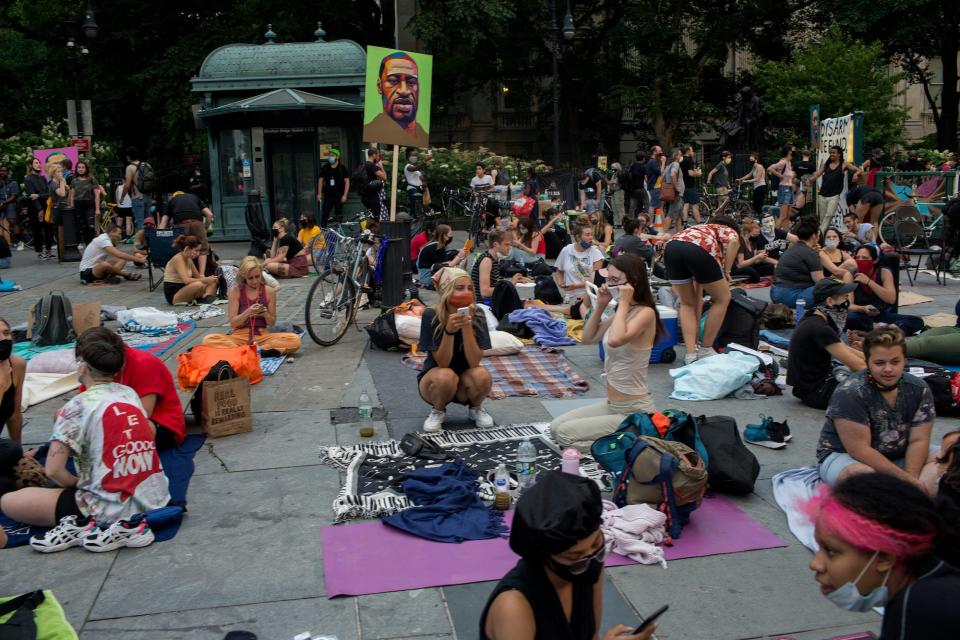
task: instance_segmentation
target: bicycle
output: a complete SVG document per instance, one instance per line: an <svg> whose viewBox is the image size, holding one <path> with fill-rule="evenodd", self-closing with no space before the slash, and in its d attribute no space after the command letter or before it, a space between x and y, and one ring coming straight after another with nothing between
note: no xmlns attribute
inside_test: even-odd
<svg viewBox="0 0 960 640"><path fill-rule="evenodd" d="M705 193L701 195L702 203L708 208L710 218L724 215L732 218L739 223L745 218L754 216L754 211L751 204L741 198L741 188L740 184L733 184L727 194L722 196L716 193Z"/></svg>
<svg viewBox="0 0 960 640"><path fill-rule="evenodd" d="M371 267L367 259L367 248L378 245L384 236L377 236L368 231L363 231L356 237L346 236L331 228L323 231L314 241L311 248L316 247L318 238L323 237L323 247L313 250L314 267L319 270L324 269L311 286L305 308L305 322L311 338L320 346L332 346L340 340L360 309L365 294L369 300L373 293L373 287L368 283Z"/></svg>

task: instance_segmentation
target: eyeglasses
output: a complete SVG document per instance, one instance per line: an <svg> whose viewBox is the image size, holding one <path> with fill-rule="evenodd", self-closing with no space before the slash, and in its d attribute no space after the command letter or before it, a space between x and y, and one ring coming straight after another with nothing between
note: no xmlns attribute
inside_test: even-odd
<svg viewBox="0 0 960 640"><path fill-rule="evenodd" d="M605 537L603 537L603 544L596 552L589 556L570 563L556 562L564 566L569 570L571 574L578 575L585 572L593 561L604 561L607 555L607 549Z"/></svg>

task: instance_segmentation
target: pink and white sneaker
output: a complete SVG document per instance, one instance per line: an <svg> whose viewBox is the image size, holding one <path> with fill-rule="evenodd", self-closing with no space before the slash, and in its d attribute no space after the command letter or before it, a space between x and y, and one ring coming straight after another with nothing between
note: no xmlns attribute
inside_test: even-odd
<svg viewBox="0 0 960 640"><path fill-rule="evenodd" d="M92 552L106 552L125 547L139 548L148 546L154 542L155 537L145 518L140 517L139 521L120 520L111 525L106 529L101 529L93 532L85 538L82 544L85 549Z"/></svg>
<svg viewBox="0 0 960 640"><path fill-rule="evenodd" d="M76 546L82 546L88 535L95 534L98 530L95 520L91 518L72 515L61 518L59 524L48 531L41 537L35 536L31 537L29 543L33 550L43 553L51 553L61 551Z"/></svg>

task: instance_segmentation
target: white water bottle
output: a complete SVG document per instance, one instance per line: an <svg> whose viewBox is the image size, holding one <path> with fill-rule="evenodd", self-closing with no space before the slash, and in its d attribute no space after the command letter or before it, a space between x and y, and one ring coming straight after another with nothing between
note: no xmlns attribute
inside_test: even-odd
<svg viewBox="0 0 960 640"><path fill-rule="evenodd" d="M372 437L374 434L374 430L372 418L373 408L370 398L365 390L361 392L358 403L358 421L360 428L360 433L361 437Z"/></svg>
<svg viewBox="0 0 960 640"><path fill-rule="evenodd" d="M509 493L509 473L505 463L500 463L495 474L494 481L496 493Z"/></svg>
<svg viewBox="0 0 960 640"><path fill-rule="evenodd" d="M523 440L518 447L516 459L516 469L519 487L521 491L533 486L536 480L537 468L536 462L537 456L537 449L531 440Z"/></svg>
<svg viewBox="0 0 960 640"><path fill-rule="evenodd" d="M805 309L806 305L805 300L801 298L797 300L795 310L795 323L798 325L803 318L805 314Z"/></svg>

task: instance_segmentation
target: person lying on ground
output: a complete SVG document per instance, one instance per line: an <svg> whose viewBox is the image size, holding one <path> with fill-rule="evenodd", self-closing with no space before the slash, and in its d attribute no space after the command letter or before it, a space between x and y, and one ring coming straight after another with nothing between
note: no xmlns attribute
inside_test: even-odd
<svg viewBox="0 0 960 640"><path fill-rule="evenodd" d="M843 244L848 251L855 251L860 245L875 243L876 232L873 224L860 221L856 213L851 211L843 216L844 230L842 236Z"/></svg>
<svg viewBox="0 0 960 640"><path fill-rule="evenodd" d="M783 304L791 308L795 307L798 300L803 299L808 307L813 307L812 291L815 284L824 277L823 268L818 250L819 246L819 229L815 218L805 217L799 220L794 229L798 242L793 243L780 257L774 273L774 285L769 296L772 302ZM852 275L847 275L852 281Z"/></svg>
<svg viewBox="0 0 960 640"><path fill-rule="evenodd" d="M308 271L308 264L304 247L292 233L292 226L286 218L281 218L273 224L272 232L273 238L272 245L268 252L268 257L264 264L264 268L271 274L279 278L297 278L306 276Z"/></svg>
<svg viewBox="0 0 960 640"><path fill-rule="evenodd" d="M431 241L423 246L416 262L419 281L424 288L432 288L431 279L433 273L438 266L448 266L457 267L466 260L467 254L466 250L452 251L447 248L453 240L453 232L451 226L444 224L437 224Z"/></svg>
<svg viewBox="0 0 960 640"><path fill-rule="evenodd" d="M672 289L680 299L679 319L687 351L685 363L690 364L700 358L705 358L716 354L713 345L730 302L729 282L739 247L740 235L738 225L731 219L721 215L712 223L693 226L676 234L666 243L663 260ZM712 301L703 330L702 342L698 340L704 293L710 295Z"/></svg>
<svg viewBox="0 0 960 640"><path fill-rule="evenodd" d="M834 227L829 227L823 234L823 245L820 251L820 257L824 272L829 277L843 277L845 272L852 272L856 270L856 262L853 257L842 248L840 231Z"/></svg>
<svg viewBox="0 0 960 640"><path fill-rule="evenodd" d="M448 267L439 272L437 280L440 296L438 302L426 309L422 318L419 350L428 354L418 378L419 395L431 406L431 412L422 426L425 433L436 433L442 430L447 405L454 402L469 406L469 418L479 428L493 427L494 420L482 405L489 394L493 382L490 374L481 364L484 350L491 348L487 325L483 315L475 306L475 294L470 276L460 268Z"/></svg>
<svg viewBox="0 0 960 640"><path fill-rule="evenodd" d="M960 443L960 429L955 429L943 435L939 450L932 454L931 459L937 464L931 465L925 465L919 479L925 490L929 495L934 496L942 495L949 500L954 508L960 508Z"/></svg>
<svg viewBox="0 0 960 640"><path fill-rule="evenodd" d="M173 246L181 250L170 259L164 269L163 292L167 303L173 305L191 304L198 301L205 304L210 304L216 301L216 293L218 286L218 276L202 276L194 261L199 255L201 243L197 237L190 235L180 235L175 238Z"/></svg>
<svg viewBox="0 0 960 640"><path fill-rule="evenodd" d="M813 295L814 305L804 316L791 335L788 354L787 382L792 388L792 394L804 404L817 409L826 409L836 388L840 383L838 374L861 371L866 367L862 353L841 341L841 333L845 327L850 292L857 286L852 283L843 283L831 278L823 278L814 286ZM832 360L839 361L845 369L835 370Z"/></svg>
<svg viewBox="0 0 960 640"><path fill-rule="evenodd" d="M272 288L264 285L262 277L262 265L256 257L247 256L240 263L237 284L228 291L228 315L232 331L229 335L219 334L210 334L203 339L202 344L214 347L232 347L255 343L262 351L265 356L287 355L298 351L301 345L300 337L293 333L277 332L268 332L268 328L276 324L276 291Z"/></svg>
<svg viewBox="0 0 960 640"><path fill-rule="evenodd" d="M550 426L553 440L562 447L574 447L589 454L591 444L597 439L613 432L626 417L635 412L654 413L656 409L647 385L647 373L652 347L664 332L647 277L646 264L640 256L624 253L613 259L609 266L606 283L599 290L595 306L588 312L582 338L584 344L603 342L605 355L604 366L607 388L607 397L604 401L571 411L556 418ZM603 315L613 298L614 291L617 295L617 310L605 320Z"/></svg>
<svg viewBox="0 0 960 640"><path fill-rule="evenodd" d="M760 226L753 220L748 218L743 221L741 228L739 245L736 262L731 274L733 276L746 276L749 283L758 283L762 277L771 277L778 261L770 256L766 249L755 249L755 238L760 236Z"/></svg>
<svg viewBox="0 0 960 640"><path fill-rule="evenodd" d="M22 357L12 355L13 338L10 324L4 319L0 317L0 435L5 427L10 438L17 443L21 443L23 420L21 405L26 368L26 361Z"/></svg>
<svg viewBox="0 0 960 640"><path fill-rule="evenodd" d="M512 245L512 235L499 230L490 231L487 241L488 251L476 259L471 272L472 286L475 297L475 302L491 306L494 291L503 279L500 269L500 261L509 256ZM521 274L515 274L508 281L515 285L522 282L526 282L530 280Z"/></svg>
<svg viewBox="0 0 960 640"><path fill-rule="evenodd" d="M815 524L815 538L819 548L809 564L824 596L839 608L855 612L867 612L876 607L884 607L881 636L885 640L946 640L955 638L960 624L960 609L955 604L960 595L960 571L950 562L956 562L960 540L957 536L957 523L913 483L881 474L853 475L806 503L805 509Z"/></svg>
<svg viewBox="0 0 960 640"><path fill-rule="evenodd" d="M186 437L186 426L183 411L171 372L160 358L146 351L127 346L116 332L104 327L96 327L84 331L77 339L78 346L93 342L108 344L114 349L123 349L124 361L121 371L114 376L113 381L134 390L139 398L146 416L154 426L157 449L161 451L179 446ZM81 385L79 394L86 389Z"/></svg>
<svg viewBox="0 0 960 640"><path fill-rule="evenodd" d="M87 284L108 278L112 276L119 276L129 281L141 280L141 274L124 271L124 267L127 262L133 262L137 264L144 264L145 260L142 256L130 254L115 248L121 241L121 230L116 224L109 222L104 226L105 232L93 239L84 249L79 266L80 279L83 284Z"/></svg>
<svg viewBox="0 0 960 640"><path fill-rule="evenodd" d="M817 448L820 479L831 487L853 474L873 472L897 476L919 486L919 476L928 460L931 433L935 414L933 398L929 388L923 380L905 372L906 348L903 332L895 326L885 326L873 330L863 338L863 351L867 369L852 374L836 388L830 400Z"/></svg>
<svg viewBox="0 0 960 640"><path fill-rule="evenodd" d="M915 358L948 366L960 366L960 327L933 327L917 335L908 337L906 343L908 357Z"/></svg>
<svg viewBox="0 0 960 640"><path fill-rule="evenodd" d="M553 470L541 472L535 485L524 491L517 503L510 534L510 547L521 559L500 581L489 597L480 620L479 637L483 640L531 640L565 638L572 640L594 640L599 638L602 613L606 544L600 527L602 510L601 495L595 483L586 478ZM630 627L619 625L603 635L604 640L645 640L652 637L656 627L654 623L640 634L630 635Z"/></svg>
<svg viewBox="0 0 960 640"><path fill-rule="evenodd" d="M49 450L45 463L45 474L58 488L26 488L6 494L0 499L0 510L6 516L23 523L54 528L45 538L51 552L73 546L90 531L83 531L77 520L90 517L103 527L167 505L170 499L168 484L157 453L155 427L147 418L141 401L134 390L112 381L124 367L124 348L112 341L93 339L77 344L78 378L87 390L75 396L57 412ZM65 466L71 456L78 474L74 476ZM75 518L63 522L68 515Z"/></svg>
<svg viewBox="0 0 960 640"><path fill-rule="evenodd" d="M173 193L165 208L158 228L165 229L172 222L173 226L182 228L185 235L192 235L199 239L201 243L198 261L198 269L201 274L205 274L207 258L210 252L207 233L207 227L212 224L214 215L207 205L194 194L178 191Z"/></svg>
<svg viewBox="0 0 960 640"><path fill-rule="evenodd" d="M847 321L847 329L869 331L873 329L875 322L897 325L908 336L915 334L924 327L924 319L913 315L894 313L888 310L896 303L898 294L892 272L888 268L880 266L878 249L873 245L863 245L855 253L857 272L853 279L859 286L853 292L853 297Z"/></svg>

